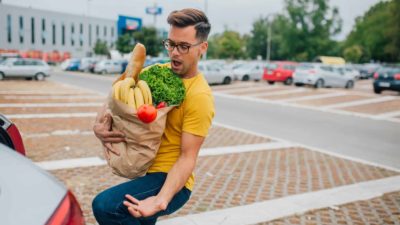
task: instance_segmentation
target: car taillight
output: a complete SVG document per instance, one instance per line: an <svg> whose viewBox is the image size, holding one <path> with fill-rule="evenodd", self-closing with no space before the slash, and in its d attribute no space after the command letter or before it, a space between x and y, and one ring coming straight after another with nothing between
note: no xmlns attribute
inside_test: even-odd
<svg viewBox="0 0 400 225"><path fill-rule="evenodd" d="M14 149L21 154L25 156L26 153L25 150L23 143L22 138L18 129L14 124L12 124L8 127L7 131L11 139L14 146Z"/></svg>
<svg viewBox="0 0 400 225"><path fill-rule="evenodd" d="M374 73L374 77L373 75L374 79L378 79L379 78L379 74L377 73L378 72Z"/></svg>
<svg viewBox="0 0 400 225"><path fill-rule="evenodd" d="M395 80L400 80L400 74L395 74L394 77Z"/></svg>
<svg viewBox="0 0 400 225"><path fill-rule="evenodd" d="M81 210L79 204L73 194L69 191L68 191L66 195L52 216L46 224L47 225L83 225L85 224L83 215Z"/></svg>

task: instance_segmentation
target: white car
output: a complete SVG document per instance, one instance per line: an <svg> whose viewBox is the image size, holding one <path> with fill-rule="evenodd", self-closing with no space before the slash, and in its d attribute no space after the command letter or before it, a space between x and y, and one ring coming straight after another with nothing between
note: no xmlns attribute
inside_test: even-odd
<svg viewBox="0 0 400 225"><path fill-rule="evenodd" d="M233 76L226 71L221 67L215 64L210 63L206 63L200 62L198 66L199 69L203 74L205 78L209 84L229 84L233 81Z"/></svg>
<svg viewBox="0 0 400 225"><path fill-rule="evenodd" d="M23 77L32 79L33 78L40 81L45 79L46 77L50 76L50 69L49 65L45 62L41 60L33 59L14 58L10 58L5 60L0 63L0 80L10 77Z"/></svg>
<svg viewBox="0 0 400 225"><path fill-rule="evenodd" d="M122 65L120 62L112 60L103 60L97 63L96 64L94 71L96 73L102 74L113 73L121 73L122 69Z"/></svg>
<svg viewBox="0 0 400 225"><path fill-rule="evenodd" d="M353 88L355 83L353 77L345 73L343 68L327 65L316 63L303 63L298 66L295 71L293 75L294 79L294 84L297 86L307 85L311 85L316 88L329 87L336 87Z"/></svg>
<svg viewBox="0 0 400 225"><path fill-rule="evenodd" d="M79 71L84 72L89 72L90 68L91 65L96 63L98 61L94 58L82 58L80 61L79 67Z"/></svg>
<svg viewBox="0 0 400 225"><path fill-rule="evenodd" d="M246 63L242 65L233 70L233 73L235 80L239 80L246 81L253 80L257 81L261 80L263 75L264 69L262 64L260 63Z"/></svg>

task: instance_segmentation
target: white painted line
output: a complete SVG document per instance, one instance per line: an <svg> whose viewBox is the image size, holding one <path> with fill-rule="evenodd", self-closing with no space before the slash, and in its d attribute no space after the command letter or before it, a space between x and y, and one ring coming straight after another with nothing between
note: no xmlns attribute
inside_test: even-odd
<svg viewBox="0 0 400 225"><path fill-rule="evenodd" d="M199 155L200 157L209 156L240 153L248 152L261 151L275 150L279 150L292 147L296 147L297 146L289 143L282 143L272 142L270 143L253 144L245 145L231 146L223 147L209 148L205 148L201 149ZM80 158L64 160L45 161L36 163L46 170L68 169L80 167L100 166L108 164L106 161L101 159L97 157L90 157L86 158Z"/></svg>
<svg viewBox="0 0 400 225"><path fill-rule="evenodd" d="M294 142L280 138L275 137L256 132L224 124L216 122L213 122L213 125L220 126L228 129L235 130L241 132L246 133L257 136L267 138L274 141L292 144L294 146L301 147L305 149L314 151L322 153L336 157L368 165L375 167L379 167L384 169L389 170L395 171L400 173L400 168L397 168L380 164L373 162L353 157L333 152L332 152L315 147Z"/></svg>
<svg viewBox="0 0 400 225"><path fill-rule="evenodd" d="M103 106L104 104L105 103L97 102L85 102L81 103L9 103L1 104L0 102L0 108L35 108L39 107L41 108L60 107L92 107Z"/></svg>
<svg viewBox="0 0 400 225"><path fill-rule="evenodd" d="M378 118L384 118L382 119L389 118L399 116L400 116L400 111L393 111L391 112L383 113L376 116Z"/></svg>
<svg viewBox="0 0 400 225"><path fill-rule="evenodd" d="M72 90L68 92L56 91L49 90L43 91L35 91L29 90L31 91L17 90L0 90L0 94L13 95L44 95L42 94L51 95L75 95L79 94L84 95L84 94L88 95L89 94L93 95L93 92L88 92L76 91Z"/></svg>
<svg viewBox="0 0 400 225"><path fill-rule="evenodd" d="M396 99L395 97L389 96L384 96L386 97L381 97L369 99L360 100L356 101L347 102L334 104L321 107L322 108L327 109L338 108L342 108L347 107L364 105L368 104L377 103L388 101Z"/></svg>
<svg viewBox="0 0 400 225"><path fill-rule="evenodd" d="M353 116L377 120L383 120L393 122L400 122L400 119L394 118L377 118L376 116L372 115L359 113L340 110L334 109L329 109L312 106L311 106L296 104L288 102L273 100L264 99L258 98L253 97L232 95L220 93L213 93L214 96L232 99L237 100L243 100L250 101L258 103L265 103L278 105L291 107L305 109L313 110L323 112L333 113L341 115Z"/></svg>
<svg viewBox="0 0 400 225"><path fill-rule="evenodd" d="M247 205L212 211L184 216L160 221L158 224L165 225L247 225L270 221L289 216L302 214L311 211L326 208L333 206L342 205L358 201L368 200L374 198L382 196L384 193L388 193L400 190L400 176L396 176L375 180L328 189L280 198Z"/></svg>
<svg viewBox="0 0 400 225"><path fill-rule="evenodd" d="M270 143L250 144L246 145L230 146L225 147L205 148L200 150L199 155L200 156L211 156L227 154L231 154L249 152L259 151L272 150L281 149L285 148L296 147L297 145L285 142L268 142Z"/></svg>
<svg viewBox="0 0 400 225"><path fill-rule="evenodd" d="M81 99L104 99L104 96L94 95L74 95L70 96L60 95L49 95L47 96L3 96L4 99L9 99L7 100L14 99L24 100L41 99Z"/></svg>
<svg viewBox="0 0 400 225"><path fill-rule="evenodd" d="M94 112L90 112L86 113L59 113L39 114L14 114L6 115L4 116L10 119L27 119L50 118L65 118L84 117L94 117L98 114Z"/></svg>
<svg viewBox="0 0 400 225"><path fill-rule="evenodd" d="M269 92L253 94L246 95L246 96L257 97L263 97L276 96L288 94L300 93L308 91L308 90L301 88L296 89L286 90L274 92Z"/></svg>
<svg viewBox="0 0 400 225"><path fill-rule="evenodd" d="M311 100L315 100L327 98L336 97L344 96L347 94L338 92L339 93L334 92L332 93L327 93L314 95L310 96L306 96L290 98L284 99L280 101L285 102L291 102L300 101Z"/></svg>
<svg viewBox="0 0 400 225"><path fill-rule="evenodd" d="M106 161L98 157L91 157L87 158L80 158L72 159L60 160L48 161L36 162L36 165L46 170L50 170L69 169L81 167L85 167L98 166L106 165L107 163Z"/></svg>
<svg viewBox="0 0 400 225"><path fill-rule="evenodd" d="M21 133L21 135L25 138L39 138L53 136L70 136L74 135L85 136L94 135L93 131L82 131L77 129L75 130L58 130L48 133L39 133L27 134Z"/></svg>

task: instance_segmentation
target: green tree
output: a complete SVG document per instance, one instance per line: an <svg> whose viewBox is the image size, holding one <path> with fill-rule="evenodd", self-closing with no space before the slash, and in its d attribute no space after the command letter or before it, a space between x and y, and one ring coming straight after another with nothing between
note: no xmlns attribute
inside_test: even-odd
<svg viewBox="0 0 400 225"><path fill-rule="evenodd" d="M343 55L346 61L349 61L353 63L358 63L360 62L363 55L363 51L361 46L357 45L352 45L354 46L348 47L343 51Z"/></svg>
<svg viewBox="0 0 400 225"><path fill-rule="evenodd" d="M106 41L102 41L98 39L96 42L93 50L95 54L100 55L109 55L109 50L107 44L107 42Z"/></svg>
<svg viewBox="0 0 400 225"><path fill-rule="evenodd" d="M221 34L215 34L209 38L209 47L207 56L210 58L236 59L241 59L246 58L245 49L246 49L245 38L241 36L238 32L226 30Z"/></svg>
<svg viewBox="0 0 400 225"><path fill-rule="evenodd" d="M118 38L116 45L117 50L118 50L123 53L127 53L131 52L135 44L139 42L146 46L146 54L152 56L158 56L158 54L162 51L163 47L162 46L162 42L161 38L157 36L157 30L153 27L141 27L143 28L139 31L132 32L128 32Z"/></svg>
<svg viewBox="0 0 400 225"><path fill-rule="evenodd" d="M356 45L360 45L364 50L362 61L366 62L372 60L378 61L395 62L400 60L400 0L393 0L389 1L382 1L371 7L362 17L358 17L352 31L348 36L344 45L348 47Z"/></svg>
<svg viewBox="0 0 400 225"><path fill-rule="evenodd" d="M265 18L260 18L256 20L253 24L253 27L251 31L251 35L249 40L247 44L247 48L249 56L254 59L255 58L260 55L261 56L265 59L266 57L267 46L268 28L268 24Z"/></svg>

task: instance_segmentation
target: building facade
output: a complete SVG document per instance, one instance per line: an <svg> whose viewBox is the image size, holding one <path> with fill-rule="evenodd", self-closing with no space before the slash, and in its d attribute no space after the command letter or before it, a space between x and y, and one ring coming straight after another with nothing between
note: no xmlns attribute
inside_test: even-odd
<svg viewBox="0 0 400 225"><path fill-rule="evenodd" d="M64 52L68 52L73 57L80 57L91 56L93 53L93 49L97 40L105 41L110 48L113 49L118 36L117 20L104 19L43 10L14 6L0 3L0 49L7 50L53 52L52 51Z"/></svg>

